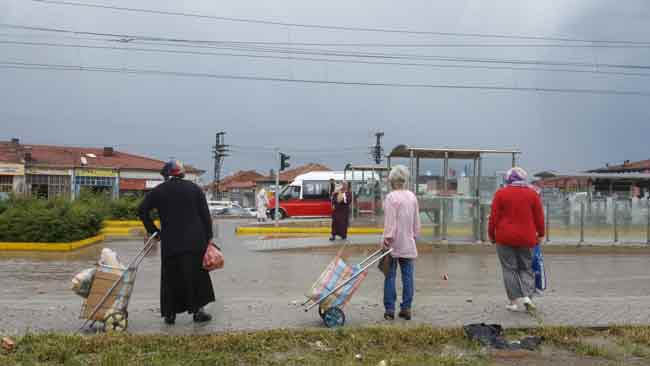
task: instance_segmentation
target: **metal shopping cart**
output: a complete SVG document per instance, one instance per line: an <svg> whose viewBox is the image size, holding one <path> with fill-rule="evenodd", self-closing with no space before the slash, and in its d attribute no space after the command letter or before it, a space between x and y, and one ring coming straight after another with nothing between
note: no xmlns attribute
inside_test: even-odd
<svg viewBox="0 0 650 366"><path fill-rule="evenodd" d="M329 328L345 325L345 315L342 309L349 301L367 275L369 268L391 253L392 249L385 250L381 249L373 253L359 264L353 265L349 265L342 259L343 246L335 257L328 265L306 295L307 299L302 305L305 313L314 307L318 306L319 313L325 325Z"/></svg>
<svg viewBox="0 0 650 366"><path fill-rule="evenodd" d="M103 330L121 332L126 330L128 326L128 305L133 289L138 267L142 261L149 253L156 243L153 239L159 234L157 232L150 236L142 250L133 259L125 269L98 264L90 289L89 295L85 300L81 309L80 319L86 319L79 330L83 330L90 322L91 328L98 321L103 323Z"/></svg>

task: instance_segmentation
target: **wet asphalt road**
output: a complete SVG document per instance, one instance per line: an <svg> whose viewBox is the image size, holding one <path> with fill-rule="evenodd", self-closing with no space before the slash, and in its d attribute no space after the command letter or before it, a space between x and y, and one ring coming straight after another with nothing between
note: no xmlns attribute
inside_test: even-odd
<svg viewBox="0 0 650 366"><path fill-rule="evenodd" d="M304 294L334 255L332 251L316 250L267 251L273 248L301 247L312 242L316 247L327 243L326 238L282 238L238 237L234 236L235 220L218 223L219 239L226 255L226 268L211 274L218 301L206 308L215 318L207 325L194 325L189 315L178 316L176 327L165 326L158 315L160 258L156 250L140 266L134 292L129 307L129 331L136 333L207 333L226 330L248 330L291 327L322 327L316 308L306 314L297 305L304 300ZM537 299L545 325L564 325L599 326L615 324L650 324L650 250L624 254L547 254L545 258L551 286L544 296ZM103 246L114 249L125 263L143 247L140 240L112 241L71 253L16 253L0 252L0 334L19 334L28 331L75 331L82 322L78 317L82 300L70 291L70 280L75 273L94 264ZM416 289L413 324L429 324L439 326L458 326L472 322L500 323L508 327L537 325L536 321L525 314L507 312L504 308L505 300L500 268L492 247L478 252L449 249L439 249L422 253L416 264ZM382 300L383 276L374 267L345 310L349 325L384 324ZM351 262L362 260L370 250L355 250L350 257ZM352 241L376 242L376 238L357 238ZM449 275L449 281L442 280L444 273Z"/></svg>

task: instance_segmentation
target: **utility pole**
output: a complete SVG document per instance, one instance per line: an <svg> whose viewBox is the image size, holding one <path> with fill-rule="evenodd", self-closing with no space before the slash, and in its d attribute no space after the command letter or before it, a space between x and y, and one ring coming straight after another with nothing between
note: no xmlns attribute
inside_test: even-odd
<svg viewBox="0 0 650 366"><path fill-rule="evenodd" d="M275 201L274 218L274 224L276 227L279 226L279 211L280 213L279 206L279 176L281 168L281 157L278 149L276 147L275 151L278 161L278 168L275 173L275 192L274 197Z"/></svg>
<svg viewBox="0 0 650 366"><path fill-rule="evenodd" d="M371 146L370 151L371 158L373 159L376 164L380 164L382 161L383 152L383 148L381 144L381 140L385 133L381 132L375 132L376 142L374 146Z"/></svg>
<svg viewBox="0 0 650 366"><path fill-rule="evenodd" d="M215 144L213 147L214 171L214 175L212 187L212 197L219 199L221 198L221 194L219 191L218 187L220 180L221 174L221 170L223 166L223 161L224 157L230 156L227 153L229 152L228 145L224 145L224 138L225 132L222 131L215 134Z"/></svg>

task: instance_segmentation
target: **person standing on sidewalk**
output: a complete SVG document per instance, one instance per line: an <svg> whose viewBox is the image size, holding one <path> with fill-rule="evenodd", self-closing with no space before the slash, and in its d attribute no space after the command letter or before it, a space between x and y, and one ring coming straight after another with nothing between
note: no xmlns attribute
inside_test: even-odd
<svg viewBox="0 0 650 366"><path fill-rule="evenodd" d="M266 190L262 187L258 192L256 196L256 210L257 218L258 222L266 222L267 218L267 208L269 204L269 201Z"/></svg>
<svg viewBox="0 0 650 366"><path fill-rule="evenodd" d="M160 292L161 314L166 324L171 325L175 323L176 315L187 311L193 315L193 320L198 323L210 321L212 317L203 310L204 305L216 301L209 272L203 269L202 260L208 245L213 245L212 240L213 236L212 223L205 195L197 185L184 179L184 169L181 162L173 160L166 163L161 172L165 181L146 195L139 208L139 216L149 234L158 232L161 243L161 281ZM162 228L156 227L150 216L150 212L155 209L159 213Z"/></svg>
<svg viewBox="0 0 650 366"><path fill-rule="evenodd" d="M527 184L527 172L519 167L514 167L507 172L506 177L507 185L496 192L492 204L491 214L489 220L489 237L492 243L496 243L497 253L502 266L504 283L509 302L505 307L511 311L518 311L522 307L529 312L537 309L531 299L535 291L535 279L532 267L532 250L538 243L542 243L545 232L545 228L543 206L538 193Z"/></svg>
<svg viewBox="0 0 650 366"><path fill-rule="evenodd" d="M414 292L414 263L417 256L416 238L419 234L421 226L419 214L419 206L415 194L405 188L409 177L409 172L407 168L401 165L397 165L390 171L388 179L392 192L387 195L384 202L384 210L385 216L384 223L383 244L384 248L392 248L389 268L385 278L384 287L384 305L385 309L384 318L388 320L395 320L395 305L397 296L395 286L398 263L401 270L401 275L403 291L399 315L402 319L410 320L412 316L411 310Z"/></svg>
<svg viewBox="0 0 650 366"><path fill-rule="evenodd" d="M337 235L341 237L343 240L347 239L347 235L350 217L350 205L352 198L348 188L349 187L347 182L342 182L340 189L335 192L334 193L331 198L332 206L333 206L332 219L331 234L330 241L334 241Z"/></svg>

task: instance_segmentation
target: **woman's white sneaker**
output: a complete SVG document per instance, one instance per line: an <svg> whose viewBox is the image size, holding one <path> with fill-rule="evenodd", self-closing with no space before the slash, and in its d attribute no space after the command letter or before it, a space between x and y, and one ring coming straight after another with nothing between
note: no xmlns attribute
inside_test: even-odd
<svg viewBox="0 0 650 366"><path fill-rule="evenodd" d="M513 312L518 312L519 310L519 306L516 304L507 304L506 306L506 310Z"/></svg>

